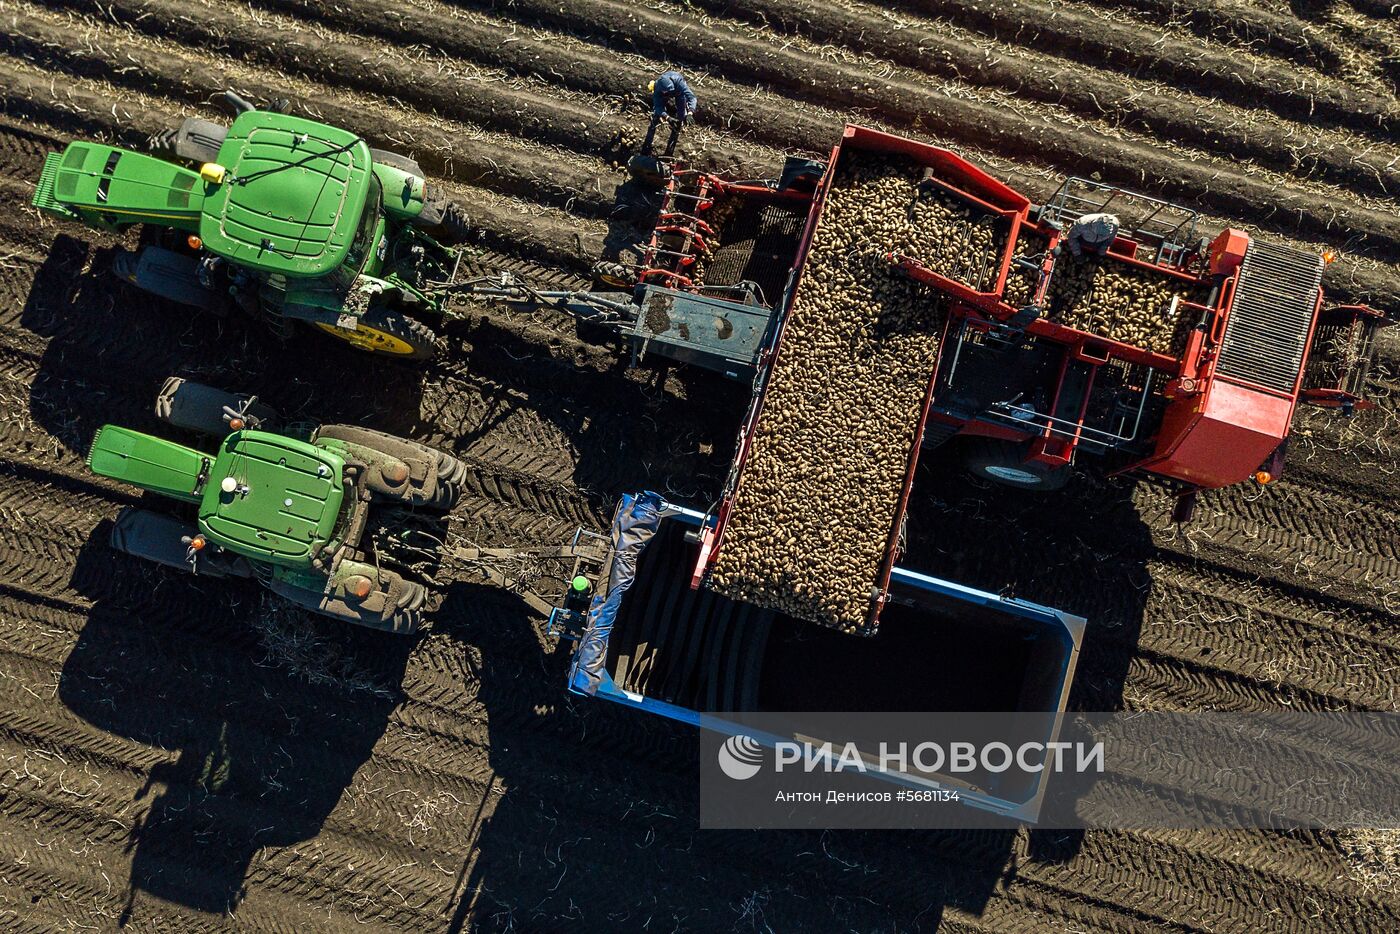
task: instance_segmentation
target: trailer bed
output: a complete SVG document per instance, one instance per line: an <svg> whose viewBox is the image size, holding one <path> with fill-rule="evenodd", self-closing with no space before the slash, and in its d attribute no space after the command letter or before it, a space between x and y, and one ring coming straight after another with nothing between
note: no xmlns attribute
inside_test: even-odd
<svg viewBox="0 0 1400 934"><path fill-rule="evenodd" d="M874 633L893 565L929 402L946 318L946 299L937 290L899 274L892 257L912 252L966 294L995 294L1005 282L1013 242L1028 201L948 151L858 127L847 127L814 200L777 335L743 434L708 560L708 585L725 596L847 632Z"/></svg>
<svg viewBox="0 0 1400 934"><path fill-rule="evenodd" d="M708 520L701 513L685 510L681 514L641 524L653 532L624 560L635 561L635 572L618 593L604 592L604 602L615 602L613 615L593 611L571 670L570 689L688 723L699 724L702 714L782 713L808 711L893 712L1064 712L1086 621L1069 614L898 568L891 573L891 598L878 638L863 640L687 585L697 550L694 533ZM986 793L980 805L1034 819L1035 804L1044 790L1043 782L1008 784L989 774L972 777ZM636 541L636 532L613 529L620 547ZM1056 730L1054 717L1045 726Z"/></svg>

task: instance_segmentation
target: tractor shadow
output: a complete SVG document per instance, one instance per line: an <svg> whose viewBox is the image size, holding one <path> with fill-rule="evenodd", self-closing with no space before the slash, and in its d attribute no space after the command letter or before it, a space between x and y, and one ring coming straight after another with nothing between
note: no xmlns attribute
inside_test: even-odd
<svg viewBox="0 0 1400 934"><path fill-rule="evenodd" d="M692 505L704 506L717 494L727 472L739 426L748 400L748 387L718 375L684 367L668 367L663 359L648 358L629 372L627 353L586 354L583 359L574 359L522 333L491 322L479 323L459 350L467 371L496 388L484 397L485 414L468 422L436 414L435 428L446 436L441 445L450 452L466 454L481 441L503 435L525 446L530 432L565 438L573 464L569 485L587 496L604 522L619 494L647 488Z"/></svg>
<svg viewBox="0 0 1400 934"><path fill-rule="evenodd" d="M1082 846L1082 831L967 827L914 831L699 831L696 733L667 719L566 693L569 645L541 654L541 620L521 627L531 612L500 591L462 586L445 602L433 626L468 649L488 727L492 781L465 829L449 930L551 929L606 919L611 930L631 930L659 924L700 929L777 925L785 929L936 930L946 916L979 915L1032 864L1070 862ZM1146 603L1150 535L1133 506L1130 486L1081 477L1059 494L1036 496L986 487L967 477L951 459L929 456L920 476L910 520L910 548L901 565L1079 613L1089 620L1070 702L1071 710L1119 710ZM868 888L873 878L899 881Z"/></svg>
<svg viewBox="0 0 1400 934"><path fill-rule="evenodd" d="M299 328L289 340L279 338L261 321L237 314L220 318L150 296L116 279L109 271L115 249L59 233L38 270L20 317L23 327L47 340L28 396L32 420L71 451L83 452L100 426L109 422L168 436L172 429L157 422L152 412L155 395L165 378L177 374L227 389L262 393L286 418L313 421L358 421L391 431L399 430L418 413L423 377L422 369L368 356L336 340Z"/></svg>
<svg viewBox="0 0 1400 934"><path fill-rule="evenodd" d="M72 712L94 726L148 747L143 756L155 759L134 795L126 846L131 862L123 925L160 911L146 896L220 916L235 910L242 899L256 856L264 847L286 847L317 837L358 769L367 761L400 700L399 685L414 641L311 619L301 614L252 624L265 610L257 585L247 581L208 581L149 565L109 549L110 522L102 522L81 552L70 586L96 601L61 671L58 696Z"/></svg>
<svg viewBox="0 0 1400 934"><path fill-rule="evenodd" d="M528 930L802 930L934 930L941 914L940 897L963 905L983 902L997 880L993 874L972 881L962 872L949 874L958 890L939 893L908 882L910 847L918 848L917 834L699 830L698 741L694 728L608 702L566 692L570 645L541 653L540 619L531 619L524 605L488 588L462 587L454 590L433 625L467 648L489 732L491 779L486 793L462 824L462 849L446 930L450 932ZM870 886L877 873L905 873L890 894L876 895Z"/></svg>
<svg viewBox="0 0 1400 934"><path fill-rule="evenodd" d="M259 587L251 582L207 580L156 567L109 549L110 522L103 521L81 550L70 587L92 601L86 622L60 673L59 698L76 716L142 746L126 842L130 858L127 916L141 922L148 896L218 915L237 907L259 850L313 839L386 728L413 642L298 616L268 628ZM256 320L202 315L133 290L109 275L113 249L96 233L88 240L59 233L37 272L21 313L21 325L44 340L26 400L31 445L60 446L81 458L101 424L116 423L193 445L201 442L156 420L154 397L166 376L182 374L226 389L259 392L289 419L360 421L395 430L394 420L417 413L422 371L374 359L309 332L282 343ZM87 485L81 465L70 461L56 483ZM133 487L114 497L109 487L93 486L94 493L132 504L143 499ZM147 496L154 509L166 501Z"/></svg>

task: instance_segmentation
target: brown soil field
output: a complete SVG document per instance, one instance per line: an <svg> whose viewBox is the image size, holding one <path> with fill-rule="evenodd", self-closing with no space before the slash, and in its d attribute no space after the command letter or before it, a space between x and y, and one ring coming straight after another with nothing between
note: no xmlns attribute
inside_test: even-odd
<svg viewBox="0 0 1400 934"><path fill-rule="evenodd" d="M286 412L363 424L441 445L469 463L472 482L453 520L484 544L555 542L580 524L601 529L617 494L647 487L701 508L718 496L748 393L693 371L626 370L614 352L561 317L482 309L448 327L449 354L423 372L376 361L307 334L284 344L245 320L200 318L112 285L110 238L41 217L28 205L44 154L76 136L133 143L191 113L217 118L207 99L219 89L292 98L295 108L412 155L463 205L480 232L478 265L572 286L620 237L610 213L626 155L645 127L644 82L670 64L686 70L702 104L682 147L694 162L756 175L778 168L786 154L824 155L849 120L951 146L1038 199L1067 174L1094 175L1198 208L1213 229L1232 224L1305 248L1340 251L1325 280L1331 297L1400 311L1400 8L1379 0L698 0L641 5L619 0L254 0L241 4L163 0L0 0L0 853L0 929L24 931L501 931L1392 932L1400 929L1400 839L1331 833L959 831L955 832L698 832L692 731L564 692L565 659L518 600L488 588L458 585L423 636L397 640L282 613L246 588L178 576L111 553L108 524L134 491L87 474L82 461L93 430L108 420L154 431L151 397L171 372L258 392ZM1090 619L1071 705L1086 710L1396 709L1400 702L1400 338L1389 335L1370 387L1382 406L1345 422L1303 411L1282 482L1205 496L1192 525L1175 528L1164 493L1081 474L1054 501L977 486L943 457L923 457L909 513L910 566L1062 607Z"/></svg>

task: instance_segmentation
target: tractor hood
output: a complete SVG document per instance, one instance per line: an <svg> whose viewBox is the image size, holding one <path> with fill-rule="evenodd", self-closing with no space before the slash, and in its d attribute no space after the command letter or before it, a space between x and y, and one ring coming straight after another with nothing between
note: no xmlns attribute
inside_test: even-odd
<svg viewBox="0 0 1400 934"><path fill-rule="evenodd" d="M157 493L192 502L198 502L200 497L196 490L201 472L210 459L200 452L166 440L114 425L106 425L99 429L93 440L88 459L88 466L96 474L135 485Z"/></svg>
<svg viewBox="0 0 1400 934"><path fill-rule="evenodd" d="M224 177L205 197L199 234L206 248L237 263L266 272L298 277L317 277L329 273L345 261L364 210L373 177L369 147L352 132L293 116L263 111L245 112L234 121L220 149L217 163L225 169Z"/></svg>
<svg viewBox="0 0 1400 934"><path fill-rule="evenodd" d="M47 157L33 202L37 207L67 218L75 217L77 212L94 215L112 226L141 222L147 222L193 231L199 226L205 187L198 174L182 167L151 156L110 146L85 142L72 142L62 154L54 153Z"/></svg>
<svg viewBox="0 0 1400 934"><path fill-rule="evenodd" d="M314 551L330 541L345 497L342 481L344 459L335 453L295 439L259 431L246 430L233 433L223 441L204 489L199 511L199 527L213 542L244 556L289 567L308 567Z"/></svg>

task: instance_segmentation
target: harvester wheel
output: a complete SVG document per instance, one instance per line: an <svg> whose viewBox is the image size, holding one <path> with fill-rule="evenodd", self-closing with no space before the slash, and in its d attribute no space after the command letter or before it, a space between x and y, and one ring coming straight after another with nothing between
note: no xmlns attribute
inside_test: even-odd
<svg viewBox="0 0 1400 934"><path fill-rule="evenodd" d="M1023 460L1023 445L1016 442L990 438L979 437L970 439L964 453L964 467L971 474L998 484L1020 489L1048 492L1062 488L1068 480L1071 472L1068 467L1055 468L1036 462Z"/></svg>
<svg viewBox="0 0 1400 934"><path fill-rule="evenodd" d="M614 288L629 289L636 285L637 279L637 273L635 268L620 262L601 261L592 266L592 276L597 283Z"/></svg>
<svg viewBox="0 0 1400 934"><path fill-rule="evenodd" d="M368 309L360 318L356 330L347 330L328 322L314 322L316 327L363 351L405 360L428 360L435 356L442 346L442 340L428 325L396 310L381 307Z"/></svg>
<svg viewBox="0 0 1400 934"><path fill-rule="evenodd" d="M628 169L630 176L643 184L651 187L658 188L665 186L671 174L669 165L662 158L652 155L643 155L639 154L631 157L628 162Z"/></svg>

